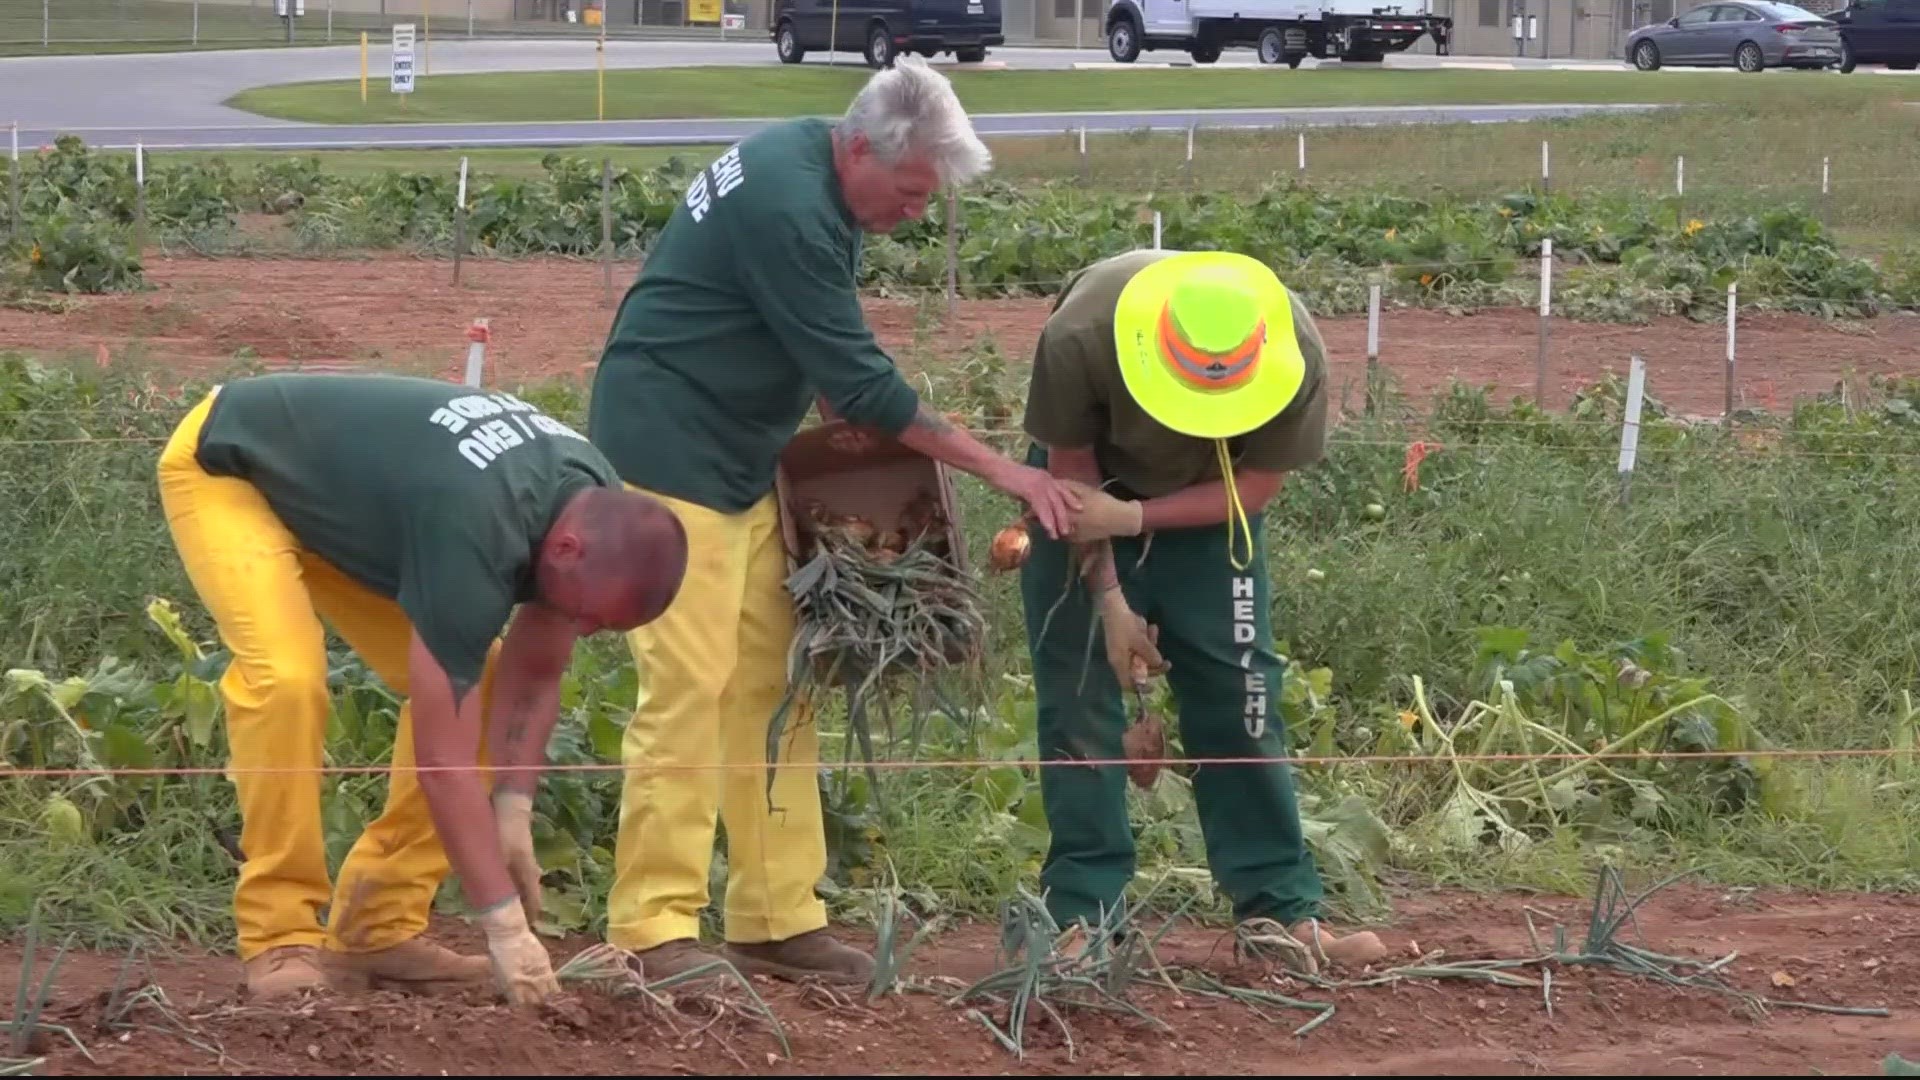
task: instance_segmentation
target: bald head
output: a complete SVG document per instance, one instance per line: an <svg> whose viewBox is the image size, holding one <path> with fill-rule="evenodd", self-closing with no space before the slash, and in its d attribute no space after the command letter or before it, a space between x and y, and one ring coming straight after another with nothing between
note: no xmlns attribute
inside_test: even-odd
<svg viewBox="0 0 1920 1080"><path fill-rule="evenodd" d="M687 561L687 539L682 523L663 503L649 495L621 488L589 487L568 501L542 544L538 574L541 599L573 619L582 637L606 628L624 632L657 619L671 605L679 591Z"/></svg>

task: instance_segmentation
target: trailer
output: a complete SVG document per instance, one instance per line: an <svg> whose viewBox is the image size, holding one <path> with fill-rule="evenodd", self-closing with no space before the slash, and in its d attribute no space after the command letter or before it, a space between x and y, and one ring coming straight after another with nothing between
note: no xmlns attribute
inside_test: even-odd
<svg viewBox="0 0 1920 1080"><path fill-rule="evenodd" d="M1448 55L1453 19L1430 13L1424 0L1411 12L1400 6L1380 7L1367 0L1111 0L1103 22L1110 54L1117 62L1132 63L1142 51L1173 50L1188 52L1195 63L1212 64L1227 47L1254 47L1262 63L1297 67L1306 56L1350 62L1379 62L1387 53L1404 51L1424 36L1432 36L1439 54Z"/></svg>

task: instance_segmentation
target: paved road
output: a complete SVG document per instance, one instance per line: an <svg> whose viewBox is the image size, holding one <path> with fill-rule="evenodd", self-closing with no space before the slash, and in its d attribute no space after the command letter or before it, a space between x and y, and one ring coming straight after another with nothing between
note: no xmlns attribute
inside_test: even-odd
<svg viewBox="0 0 1920 1080"><path fill-rule="evenodd" d="M561 123L350 125L273 123L146 130L124 127L77 132L91 145L129 149L138 142L153 150L204 148L310 149L389 147L453 147L575 145L585 143L652 144L731 143L772 121L765 119L653 120ZM1084 128L1090 132L1150 130L1183 131L1194 126L1212 129L1258 129L1348 125L1483 122L1503 122L1652 109L1653 105L1471 105L1434 107L1400 106L1013 114L975 114L975 127L982 135L1056 135ZM22 145L30 147L50 142L62 128L22 128Z"/></svg>
<svg viewBox="0 0 1920 1080"><path fill-rule="evenodd" d="M356 46L103 56L28 57L0 59L0 125L15 119L25 128L147 130L183 126L244 126L262 123L261 118L220 104L242 90L273 83L357 78L360 62ZM595 54L591 40L450 40L433 42L425 61L433 74L594 68ZM759 39L729 42L609 41L607 65L619 69L704 65L757 65L778 63L770 42ZM995 48L989 62L1019 68L1064 68L1109 60L1103 49ZM384 93L389 47L376 41L369 50L370 80ZM1431 67L1443 58L1401 54L1389 58L1388 67ZM1230 52L1219 66L1251 66L1251 51ZM861 65L860 57L841 53L840 62ZM1464 58L1444 58L1460 65L1490 62ZM825 56L814 56L807 63L826 63Z"/></svg>

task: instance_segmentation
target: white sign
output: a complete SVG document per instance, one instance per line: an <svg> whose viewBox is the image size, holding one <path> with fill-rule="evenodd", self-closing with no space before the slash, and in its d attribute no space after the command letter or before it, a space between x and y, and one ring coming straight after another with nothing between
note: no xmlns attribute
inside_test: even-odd
<svg viewBox="0 0 1920 1080"><path fill-rule="evenodd" d="M408 22L393 25L392 34L392 68L390 78L390 90L394 93L411 93L414 89L414 61L415 25Z"/></svg>
<svg viewBox="0 0 1920 1080"><path fill-rule="evenodd" d="M736 30L744 29L746 20L744 14L722 14L722 29Z"/></svg>
<svg viewBox="0 0 1920 1080"><path fill-rule="evenodd" d="M285 18L287 14L288 0L275 0L275 16ZM304 0L293 0L294 17L304 17L306 13Z"/></svg>

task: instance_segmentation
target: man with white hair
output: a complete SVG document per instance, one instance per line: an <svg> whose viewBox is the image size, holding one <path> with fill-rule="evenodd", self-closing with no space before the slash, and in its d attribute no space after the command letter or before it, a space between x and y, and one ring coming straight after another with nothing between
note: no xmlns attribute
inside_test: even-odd
<svg viewBox="0 0 1920 1080"><path fill-rule="evenodd" d="M964 183L987 169L991 159L945 78L922 63L905 59L873 76L838 123L809 118L776 123L731 148L693 179L621 304L596 373L588 432L627 482L664 502L686 526L690 554L682 590L663 617L629 636L639 673L638 705L622 740L626 775L608 916L610 944L640 953L646 978L665 977L712 961L698 945L699 913L707 904L716 815L726 828L725 956L744 972L862 984L871 976L872 958L831 938L815 885L826 870L826 850L816 777L816 732L807 716L789 723L770 801L765 787L766 731L786 689L787 659L795 624L773 479L779 456L817 397L824 414L885 433L1024 501L1051 536L1065 535L1080 502L1063 480L994 453L920 401L868 328L856 289L863 233L885 233L920 215L937 187Z"/></svg>

